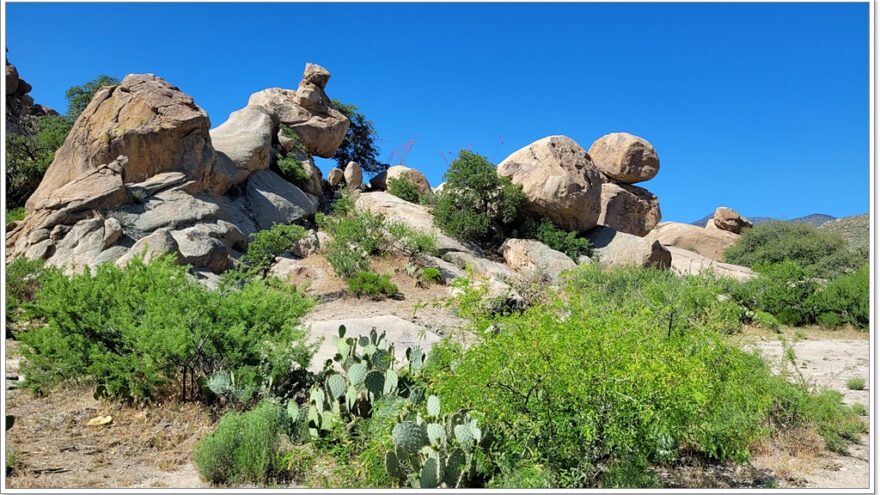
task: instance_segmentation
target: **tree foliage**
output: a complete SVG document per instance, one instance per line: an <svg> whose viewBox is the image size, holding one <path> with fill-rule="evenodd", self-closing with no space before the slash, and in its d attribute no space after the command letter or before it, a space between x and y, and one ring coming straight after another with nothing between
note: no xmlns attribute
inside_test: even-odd
<svg viewBox="0 0 880 495"><path fill-rule="evenodd" d="M68 106L67 117L71 122L75 121L88 105L98 90L105 86L117 85L121 82L117 78L101 74L96 78L87 82L82 85L69 88L66 92L66 98L68 102Z"/></svg>
<svg viewBox="0 0 880 495"><path fill-rule="evenodd" d="M376 174L384 172L390 165L382 162L378 159L378 149L376 145L376 131L372 122L368 120L363 114L358 111L358 107L352 104L346 104L334 99L330 105L349 119L350 125L343 142L337 150L334 158L340 168L344 170L350 161L357 162L363 170L369 173Z"/></svg>

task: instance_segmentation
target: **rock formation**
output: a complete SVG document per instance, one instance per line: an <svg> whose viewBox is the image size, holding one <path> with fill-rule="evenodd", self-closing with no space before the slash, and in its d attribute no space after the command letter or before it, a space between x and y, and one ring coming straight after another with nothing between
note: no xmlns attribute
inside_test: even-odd
<svg viewBox="0 0 880 495"><path fill-rule="evenodd" d="M527 278L543 276L554 282L558 282L563 272L576 268L577 264L564 253L552 249L539 241L524 239L508 239L501 245L501 252L506 264Z"/></svg>
<svg viewBox="0 0 880 495"><path fill-rule="evenodd" d="M35 193L26 201L27 218L7 233L8 256L39 258L72 271L112 260L123 264L136 255L169 253L199 269L221 272L247 244L247 235L276 223L290 223L315 214L321 200L320 174L309 156L298 155L310 176L306 193L270 170L277 154L285 151L278 137L283 126L290 127L308 152L328 156L340 145L349 124L346 118L331 108L324 89L330 73L319 66L308 64L297 92L275 88L252 95L248 106L231 114L229 120L211 131L207 114L183 91L152 74L130 74L118 85L100 89L74 125Z"/></svg>
<svg viewBox="0 0 880 495"><path fill-rule="evenodd" d="M740 234L744 228L748 228L753 226L752 222L735 210L727 207L718 207L715 211L712 219L710 219L706 226L708 228L715 228L731 232L735 234Z"/></svg>
<svg viewBox="0 0 880 495"><path fill-rule="evenodd" d="M598 223L618 231L638 236L645 236L653 229L660 220L661 216L659 201L656 195L643 188L622 183L609 181L602 184L601 195L601 210Z"/></svg>
<svg viewBox="0 0 880 495"><path fill-rule="evenodd" d="M658 241L665 246L672 246L689 250L713 260L722 260L724 251L738 239L738 235L724 230L704 228L693 225L674 222L661 222L644 238L653 241Z"/></svg>
<svg viewBox="0 0 880 495"><path fill-rule="evenodd" d="M32 89L31 85L21 78L16 67L6 60L5 67L6 97L6 118L5 129L7 133L20 133L22 128L30 125L29 119L47 115L59 115L56 111L45 106L35 103L32 97L28 94Z"/></svg>
<svg viewBox="0 0 880 495"><path fill-rule="evenodd" d="M671 264L671 256L668 250L662 246L660 242L651 240L622 232L618 232L608 227L598 227L587 234L593 248L593 259L603 266L614 267L632 265L668 269Z"/></svg>
<svg viewBox="0 0 880 495"><path fill-rule="evenodd" d="M525 209L529 214L546 217L561 227L580 232L589 230L596 226L600 214L601 186L600 174L585 150L573 140L564 136L550 136L537 141L513 153L499 164L497 170L499 175L510 178L513 183L521 186L527 199Z"/></svg>
<svg viewBox="0 0 880 495"><path fill-rule="evenodd" d="M425 176L418 170L401 165L395 165L380 173L371 179L369 183L372 190L386 191L388 186L387 183L390 179L396 179L403 178L408 180L413 183L420 194L425 195L430 195L434 192Z"/></svg>
<svg viewBox="0 0 880 495"><path fill-rule="evenodd" d="M607 176L618 181L629 184L651 180L659 171L659 159L653 146L647 141L631 134L621 132L608 134L595 141L589 149L589 154L597 168Z"/></svg>

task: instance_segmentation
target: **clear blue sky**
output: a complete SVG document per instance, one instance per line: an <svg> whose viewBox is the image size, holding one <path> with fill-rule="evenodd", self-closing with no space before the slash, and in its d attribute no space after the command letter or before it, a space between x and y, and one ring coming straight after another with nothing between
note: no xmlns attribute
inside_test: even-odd
<svg viewBox="0 0 880 495"><path fill-rule="evenodd" d="M659 195L664 220L692 221L725 204L749 215L791 218L819 211L837 216L865 213L869 205L869 4L129 4L6 4L8 58L32 85L36 101L64 111L64 90L101 74L156 73L193 96L218 126L254 92L272 86L296 88L306 61L323 64L333 75L328 87L329 96L358 105L380 132L382 159L413 141L405 164L422 170L434 186L441 183L447 156L464 147L482 153L495 163L526 144L550 134L566 134L585 147L607 132L626 131L648 138L658 150L662 168L657 178L642 185Z"/></svg>

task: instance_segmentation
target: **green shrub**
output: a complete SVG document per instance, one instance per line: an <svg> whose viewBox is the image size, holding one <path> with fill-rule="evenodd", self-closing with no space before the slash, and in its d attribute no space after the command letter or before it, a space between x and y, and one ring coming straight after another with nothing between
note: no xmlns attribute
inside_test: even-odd
<svg viewBox="0 0 880 495"><path fill-rule="evenodd" d="M830 439L851 437L851 415L824 395L818 398L774 375L759 355L740 350L717 331L728 326L729 313L714 306L719 302L708 279L684 278L679 292L665 272L643 269L606 272L587 266L579 268L564 293L521 313L494 318L496 332L482 332L482 324L474 324L478 342L458 352L448 366L431 370L431 388L451 409L468 408L492 438L487 461L481 464L481 473L492 487L510 482L493 480L495 475L509 477L523 469L541 485L551 479L554 487L651 486L656 482L649 468L695 452L717 460L746 461L754 441L768 437L767 421L788 414L800 423L812 422ZM791 405L779 399L783 395L794 395L798 403ZM534 474L532 466L540 466L548 473ZM699 293L694 299L687 295L695 289Z"/></svg>
<svg viewBox="0 0 880 495"><path fill-rule="evenodd" d="M370 257L378 252L385 241L382 234L383 217L365 212L358 212L354 210L353 201L349 198L344 198L337 201L334 206L334 212L330 215L317 215L318 224L333 237L328 244L325 254L331 266L338 275L345 279L349 279L357 273L370 270Z"/></svg>
<svg viewBox="0 0 880 495"><path fill-rule="evenodd" d="M277 166L281 173L280 175L293 184L301 188L308 184L310 178L303 165L294 155L294 153L291 153L277 160Z"/></svg>
<svg viewBox="0 0 880 495"><path fill-rule="evenodd" d="M857 415L860 416L868 416L868 411L865 405L860 403L857 403L852 405L850 409L851 409L852 413Z"/></svg>
<svg viewBox="0 0 880 495"><path fill-rule="evenodd" d="M523 237L538 240L553 249L564 253L576 262L580 256L589 256L591 252L591 248L589 240L578 236L576 232L568 231L557 226L547 218L543 218L539 221L529 218L523 223L522 230Z"/></svg>
<svg viewBox="0 0 880 495"><path fill-rule="evenodd" d="M342 143L335 152L334 158L340 168L344 170L347 165L351 161L357 162L365 172L376 174L383 172L390 166L386 163L382 163L378 158L378 148L376 144L377 134L373 124L359 111L357 106L333 99L331 103L331 107L349 119L350 124Z"/></svg>
<svg viewBox="0 0 880 495"><path fill-rule="evenodd" d="M443 283L443 276L439 269L432 267L426 267L421 270L421 276L424 281L430 283L435 283L439 284Z"/></svg>
<svg viewBox="0 0 880 495"><path fill-rule="evenodd" d="M23 257L16 257L6 267L5 279L6 283L6 314L7 322L14 322L26 317L26 306L34 300L36 294L40 287L48 269L42 260L28 260Z"/></svg>
<svg viewBox="0 0 880 495"><path fill-rule="evenodd" d="M348 281L349 289L355 296L360 297L364 295L376 300L380 300L386 297L394 297L399 291L396 285L392 282L388 276L384 274L380 275L372 272L362 271L357 273Z"/></svg>
<svg viewBox="0 0 880 495"><path fill-rule="evenodd" d="M242 258L244 262L258 269L266 269L271 265L275 258L291 248L294 243L304 238L307 232L302 226L296 225L275 224L271 228L262 230L252 234L247 252Z"/></svg>
<svg viewBox="0 0 880 495"><path fill-rule="evenodd" d="M416 258L422 256L437 256L437 245L436 238L432 235L410 227L404 223L398 222L391 222L385 226L391 238L395 248L401 251L410 258Z"/></svg>
<svg viewBox="0 0 880 495"><path fill-rule="evenodd" d="M780 327L780 323L772 314L762 311L756 311L753 317L753 320L756 325L760 327L775 331L778 331Z"/></svg>
<svg viewBox="0 0 880 495"><path fill-rule="evenodd" d="M161 387L181 377L181 395L187 397L187 384L220 370L233 371L242 388L270 395L283 392L292 385L292 362L306 369L315 347L307 342L307 334L298 324L313 303L293 287L273 279L248 281L238 290L211 291L190 278L186 269L169 256L146 264L136 260L123 269L111 264L100 265L94 274L88 272L68 278L57 270L47 271L31 308L33 315L45 321L47 325L21 333L23 357L22 371L27 377L26 386L37 392L45 392L53 385L65 380L89 379L95 383L97 394L122 399L152 399ZM197 392L190 385L189 396Z"/></svg>
<svg viewBox="0 0 880 495"><path fill-rule="evenodd" d="M395 177L387 179L387 189L389 193L411 203L418 203L422 202L422 195L415 184L411 180L406 177Z"/></svg>
<svg viewBox="0 0 880 495"><path fill-rule="evenodd" d="M279 475L282 468L281 440L289 422L282 408L274 402L264 401L253 410L246 412L230 412L222 417L214 431L199 441L194 448L193 458L199 472L204 479L215 484L233 484L248 483L265 484Z"/></svg>
<svg viewBox="0 0 880 495"><path fill-rule="evenodd" d="M865 386L865 380L862 378L852 378L847 381L846 385L849 390L864 390Z"/></svg>
<svg viewBox="0 0 880 495"><path fill-rule="evenodd" d="M786 325L802 325L814 321L814 311L809 302L810 298L817 286L817 281L809 276L806 269L791 260L779 263L766 265L762 264L755 265L755 270L760 275L732 288L732 297L750 310L766 312L774 315L779 322Z"/></svg>
<svg viewBox="0 0 880 495"><path fill-rule="evenodd" d="M870 321L870 279L869 266L865 263L861 268L855 271L841 275L829 281L825 287L817 289L811 296L809 301L814 313L818 314L817 321L824 326L836 327L846 323L855 327L868 329Z"/></svg>
<svg viewBox="0 0 880 495"><path fill-rule="evenodd" d="M797 222L770 221L755 226L744 231L735 244L728 248L724 255L726 262L752 267L785 262L793 262L805 268L808 274L813 277L828 278L860 267L865 262L865 258L851 253L845 240L837 236L823 232L809 224Z"/></svg>
<svg viewBox="0 0 880 495"><path fill-rule="evenodd" d="M433 211L435 224L444 232L458 239L483 244L498 244L508 237L516 219L518 210L525 198L520 188L506 178L498 176L493 165L483 156L467 151L461 151L457 159L453 161L444 176L445 186Z"/></svg>
<svg viewBox="0 0 880 495"><path fill-rule="evenodd" d="M6 211L6 224L7 226L13 222L17 222L23 220L26 215L26 211L24 207L18 207Z"/></svg>

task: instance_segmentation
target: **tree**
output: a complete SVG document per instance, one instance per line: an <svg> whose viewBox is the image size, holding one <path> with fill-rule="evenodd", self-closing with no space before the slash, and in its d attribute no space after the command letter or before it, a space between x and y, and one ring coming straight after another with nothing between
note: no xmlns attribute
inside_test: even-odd
<svg viewBox="0 0 880 495"><path fill-rule="evenodd" d="M376 174L386 171L389 165L378 160L378 150L375 143L376 133L373 123L360 113L355 105L343 103L335 99L330 102L332 107L347 117L350 121L350 125L343 142L337 150L334 158L343 171L350 161L356 161L363 170L369 173Z"/></svg>
<svg viewBox="0 0 880 495"><path fill-rule="evenodd" d="M68 102L68 106L67 117L71 122L75 121L88 105L98 90L105 86L116 85L120 83L118 79L105 75L99 75L98 77L79 86L73 86L66 91L66 98Z"/></svg>
<svg viewBox="0 0 880 495"><path fill-rule="evenodd" d="M517 218L518 209L525 199L523 192L507 178L498 176L494 166L483 156L463 149L451 164L444 176L445 184L434 211L434 221L441 230L450 235L459 239L484 244L496 244L504 240L512 229Z"/></svg>

